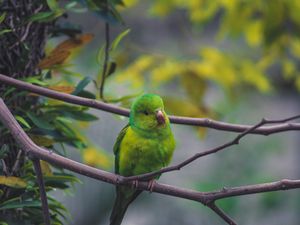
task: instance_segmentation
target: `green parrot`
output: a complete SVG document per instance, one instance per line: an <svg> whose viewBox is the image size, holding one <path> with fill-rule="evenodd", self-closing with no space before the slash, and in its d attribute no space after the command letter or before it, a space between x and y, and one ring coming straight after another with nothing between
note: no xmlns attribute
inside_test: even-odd
<svg viewBox="0 0 300 225"><path fill-rule="evenodd" d="M115 173L124 176L130 176L142 174L158 170L166 166L170 163L175 147L175 141L170 126L169 120L164 110L163 102L160 96L152 94L146 94L137 98L132 104L130 114L129 124L122 129L118 136L114 146L115 162ZM121 224L126 211L129 205L142 191L132 188L124 186L116 186L116 198L110 219L110 225L119 225Z"/></svg>

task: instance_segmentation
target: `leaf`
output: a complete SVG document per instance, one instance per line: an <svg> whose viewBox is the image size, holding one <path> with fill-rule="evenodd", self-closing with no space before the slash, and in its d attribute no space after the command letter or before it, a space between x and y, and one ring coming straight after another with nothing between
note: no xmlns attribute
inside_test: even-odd
<svg viewBox="0 0 300 225"><path fill-rule="evenodd" d="M204 97L207 87L206 81L201 77L198 76L194 73L189 71L181 75L181 83L189 97L195 104L200 104L202 101Z"/></svg>
<svg viewBox="0 0 300 225"><path fill-rule="evenodd" d="M72 112L65 112L64 114L69 117L76 120L81 121L93 121L98 120L98 117L95 116L89 113L88 113L81 111L74 111Z"/></svg>
<svg viewBox="0 0 300 225"><path fill-rule="evenodd" d="M28 21L31 22L49 22L53 20L62 15L65 11L62 9L58 9L55 11L45 12L41 12L34 14L33 15L29 17Z"/></svg>
<svg viewBox="0 0 300 225"><path fill-rule="evenodd" d="M46 147L51 147L55 142L54 140L45 136L32 134L29 134L29 136L36 145Z"/></svg>
<svg viewBox="0 0 300 225"><path fill-rule="evenodd" d="M65 86L60 85L56 86L48 86L48 88L52 90L61 92L69 94L73 93L75 88L72 86Z"/></svg>
<svg viewBox="0 0 300 225"><path fill-rule="evenodd" d="M7 154L9 151L9 146L7 144L3 144L1 147L0 152L0 159L1 159L5 158Z"/></svg>
<svg viewBox="0 0 300 225"><path fill-rule="evenodd" d="M39 76L35 76L37 77L29 77L24 79L24 81L34 84L37 84L41 86L46 86L47 84L46 82L42 81L41 81Z"/></svg>
<svg viewBox="0 0 300 225"><path fill-rule="evenodd" d="M111 45L111 46L110 50L113 51L117 48L122 39L129 34L130 30L131 29L126 29L126 30L119 34L114 40Z"/></svg>
<svg viewBox="0 0 300 225"><path fill-rule="evenodd" d="M63 64L65 60L69 57L71 53L69 51L65 51L64 50L60 51L56 51L56 52L51 54L45 58L41 60L37 66L38 68L43 69L50 69L52 66L59 65Z"/></svg>
<svg viewBox="0 0 300 225"><path fill-rule="evenodd" d="M96 99L96 98L95 94L89 91L84 90L82 91L76 95L82 97L83 97L91 99Z"/></svg>
<svg viewBox="0 0 300 225"><path fill-rule="evenodd" d="M28 123L23 117L19 116L15 116L16 120L18 121L26 127L30 129L31 127Z"/></svg>
<svg viewBox="0 0 300 225"><path fill-rule="evenodd" d="M10 176L0 176L0 184L14 188L26 188L27 184L26 181L18 177Z"/></svg>
<svg viewBox="0 0 300 225"><path fill-rule="evenodd" d="M12 32L12 30L10 29L5 29L0 31L0 36L6 33Z"/></svg>
<svg viewBox="0 0 300 225"><path fill-rule="evenodd" d="M0 24L5 20L6 16L7 13L5 12L1 14L3 15L0 16Z"/></svg>
<svg viewBox="0 0 300 225"><path fill-rule="evenodd" d="M41 202L36 200L32 201L33 200L29 200L23 201L18 198L16 198L12 200L14 201L7 201L3 203L0 205L0 209L12 209L28 207L41 207Z"/></svg>
<svg viewBox="0 0 300 225"><path fill-rule="evenodd" d="M109 65L109 68L107 73L106 76L107 77L114 73L116 71L117 65L115 62L111 62Z"/></svg>
<svg viewBox="0 0 300 225"><path fill-rule="evenodd" d="M94 35L90 33L86 33L86 34L77 35L76 37L68 39L62 42L56 46L56 48L49 54L54 53L57 51L59 52L62 51L69 51L79 47L81 47L86 44L90 42L94 37Z"/></svg>
<svg viewBox="0 0 300 225"><path fill-rule="evenodd" d="M41 160L40 161L41 169L44 176L51 176L53 175L51 167L49 163L45 161Z"/></svg>
<svg viewBox="0 0 300 225"><path fill-rule="evenodd" d="M45 129L48 130L54 130L54 127L48 122L44 119L42 118L40 118L35 115L31 112L28 112L26 113L29 118L34 124L35 125L39 128Z"/></svg>
<svg viewBox="0 0 300 225"><path fill-rule="evenodd" d="M82 79L77 85L75 89L72 93L74 95L76 95L82 91L92 80L90 77L86 77Z"/></svg>
<svg viewBox="0 0 300 225"><path fill-rule="evenodd" d="M110 156L103 150L101 149L97 149L96 147L90 146L92 147L86 148L83 152L83 161L87 164L93 166L97 166L103 168L109 169L112 165L112 160Z"/></svg>
<svg viewBox="0 0 300 225"><path fill-rule="evenodd" d="M59 5L57 0L47 0L47 3L49 7L52 11L57 11L55 10L59 9Z"/></svg>

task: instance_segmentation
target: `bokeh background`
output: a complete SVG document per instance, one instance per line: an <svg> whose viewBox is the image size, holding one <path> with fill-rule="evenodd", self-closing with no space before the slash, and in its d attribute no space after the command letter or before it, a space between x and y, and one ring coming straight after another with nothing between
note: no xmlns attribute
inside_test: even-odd
<svg viewBox="0 0 300 225"><path fill-rule="evenodd" d="M162 95L169 114L197 117L207 117L231 123L248 124L255 124L262 118L278 119L296 115L300 108L299 102L300 78L299 69L300 47L300 3L296 0L253 1L235 0L179 0L149 1L125 0L126 7L118 6L125 24L111 23L111 38L115 38L126 29L131 29L111 56L117 67L116 71L106 79L105 96L112 101L121 98L116 104L129 108L133 96L146 92L152 92ZM218 153L200 159L180 171L165 174L160 178L160 182L202 191L210 191L228 187L275 181L285 178L300 179L300 163L299 140L297 132L286 132L268 136L250 135L243 139L239 145ZM266 225L300 225L300 194L297 190L270 193L236 197L220 201L219 205L240 224L249 225L257 224ZM222 220L209 209L197 203L154 193L143 193L130 207L123 222L124 225L207 224L225 224ZM79 175L82 183L74 185L71 191L52 193L67 206L71 215L66 223L76 225L88 224L93 225L108 224L110 211L114 200L114 187ZM119 131L127 124L129 119L99 111L89 110L100 119L83 128L93 146L84 151L79 151L74 148L67 148L68 156L91 165L113 171L113 159L112 148ZM71 59L73 64L70 69L95 80L99 79L101 67L96 59L100 49L104 44L104 20L89 11L85 13L69 13L67 18L61 18L58 23L63 26L76 25L85 33L93 33L95 38ZM177 141L177 147L172 164L175 164L194 154L222 144L234 138L236 134L227 132L181 125L172 125ZM48 49L53 48L63 38L52 38L48 44ZM98 92L91 82L87 89L93 92Z"/></svg>

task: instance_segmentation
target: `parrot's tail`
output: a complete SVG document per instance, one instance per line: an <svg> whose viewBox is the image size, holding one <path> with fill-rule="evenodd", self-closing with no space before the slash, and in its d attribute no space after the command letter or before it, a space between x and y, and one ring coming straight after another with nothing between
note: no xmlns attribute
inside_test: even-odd
<svg viewBox="0 0 300 225"><path fill-rule="evenodd" d="M135 191L131 193L128 197L128 193L126 194L122 193L122 189L124 189L124 187L117 187L116 190L117 195L110 218L110 225L121 225L123 219L126 211L131 202L135 200L142 191Z"/></svg>

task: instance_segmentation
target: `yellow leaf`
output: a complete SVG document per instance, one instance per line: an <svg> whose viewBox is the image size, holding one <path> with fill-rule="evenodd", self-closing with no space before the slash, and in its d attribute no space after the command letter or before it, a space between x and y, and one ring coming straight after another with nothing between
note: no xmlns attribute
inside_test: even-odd
<svg viewBox="0 0 300 225"><path fill-rule="evenodd" d="M206 82L202 77L198 76L194 73L190 71L186 71L188 72L182 74L181 79L181 83L190 98L195 104L198 104L203 101L202 100L206 91L206 86L207 88Z"/></svg>
<svg viewBox="0 0 300 225"><path fill-rule="evenodd" d="M245 24L245 35L247 43L251 46L257 46L260 44L261 44L263 36L262 28L262 21L260 20L256 20L258 21L251 22L247 27Z"/></svg>
<svg viewBox="0 0 300 225"><path fill-rule="evenodd" d="M48 162L41 160L40 161L41 168L43 175L47 176L51 176L53 175L51 167Z"/></svg>
<svg viewBox="0 0 300 225"><path fill-rule="evenodd" d="M18 177L10 176L0 176L0 184L3 185L15 188L26 188L27 184L28 183L24 180Z"/></svg>
<svg viewBox="0 0 300 225"><path fill-rule="evenodd" d="M294 77L292 76L296 74L294 74L296 70L296 68L295 64L291 61L286 59L286 61L285 59L282 63L283 74L286 79L288 79L292 77Z"/></svg>
<svg viewBox="0 0 300 225"><path fill-rule="evenodd" d="M87 147L83 152L83 159L86 164L93 166L95 166L107 169L111 168L112 164L112 159L104 150L100 150L95 147Z"/></svg>
<svg viewBox="0 0 300 225"><path fill-rule="evenodd" d="M62 42L56 46L56 48L51 51L48 56L41 61L38 65L38 68L43 69L47 69L52 67L56 65L60 65L64 63L66 60L76 48L82 47L84 45L90 42L93 38L93 34L83 34L72 38L68 39Z"/></svg>
<svg viewBox="0 0 300 225"><path fill-rule="evenodd" d="M48 86L49 89L65 93L70 94L76 89L72 86L63 86L59 85L57 86Z"/></svg>
<svg viewBox="0 0 300 225"><path fill-rule="evenodd" d="M56 65L60 65L64 63L67 58L68 58L71 53L70 51L62 50L60 51L51 52L50 55L45 58L41 60L37 66L38 68L43 69L47 69L52 67Z"/></svg>
<svg viewBox="0 0 300 225"><path fill-rule="evenodd" d="M39 135L37 135L29 134L29 136L33 142L39 146L48 147L52 146L55 142L54 140L45 136Z"/></svg>

